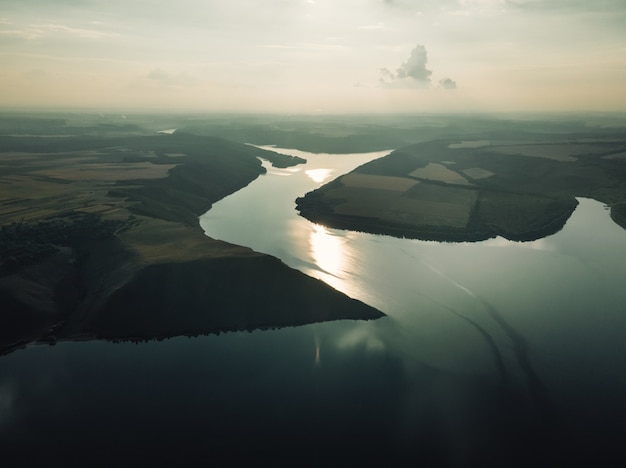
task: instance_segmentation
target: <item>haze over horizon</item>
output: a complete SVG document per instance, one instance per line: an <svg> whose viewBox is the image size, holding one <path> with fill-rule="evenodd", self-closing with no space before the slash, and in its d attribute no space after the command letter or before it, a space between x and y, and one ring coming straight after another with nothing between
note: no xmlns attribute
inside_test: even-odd
<svg viewBox="0 0 626 468"><path fill-rule="evenodd" d="M252 0L183 0L179 2L102 0L5 0L0 18L0 54L2 58L0 108L112 108L215 112L369 113L376 112L597 112L626 111L626 5L623 0L580 1L576 0L270 0L258 3Z"/></svg>

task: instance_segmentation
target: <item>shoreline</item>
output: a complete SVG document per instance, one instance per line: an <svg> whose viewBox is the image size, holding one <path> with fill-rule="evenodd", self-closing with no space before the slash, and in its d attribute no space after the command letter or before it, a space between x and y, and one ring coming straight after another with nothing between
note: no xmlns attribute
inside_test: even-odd
<svg viewBox="0 0 626 468"><path fill-rule="evenodd" d="M149 339L185 334L190 335L278 326L289 326L338 319L373 319L384 316L381 312L341 294L323 283L288 267L279 260L244 247L209 238L203 233L197 218L215 202L244 187L265 172L258 158L263 158L280 167L299 164L305 160L219 139L176 133L146 137L64 139L80 158L99 152L101 173L103 180L71 182L72 174L86 166L55 164L54 175L70 177L69 181L51 178L43 186L36 174L38 167L31 160L23 159L25 169L33 166L32 189L42 199L20 205L35 215L29 221L8 223L2 233L18 256L2 258L1 266L11 264L11 268L0 275L0 295L5 305L0 316L0 348L3 354L35 342L55 342L88 335L112 340L134 336ZM174 164L165 177L121 180L108 168L113 164L136 164L137 159L149 170L162 164ZM40 148L49 153L48 141L24 142L30 151ZM52 234L42 237L44 224L63 220ZM43 203L50 207L40 216L35 209ZM19 142L11 140L11 151L19 150ZM300 310L297 316L284 315L286 310ZM239 306L232 304L232 298L243 299ZM283 288L289 292L289 300L285 302ZM211 285L222 281L221 290ZM193 282L204 277L202 286ZM276 290L274 294L267 292L270 285ZM309 307L323 302L325 307Z"/></svg>

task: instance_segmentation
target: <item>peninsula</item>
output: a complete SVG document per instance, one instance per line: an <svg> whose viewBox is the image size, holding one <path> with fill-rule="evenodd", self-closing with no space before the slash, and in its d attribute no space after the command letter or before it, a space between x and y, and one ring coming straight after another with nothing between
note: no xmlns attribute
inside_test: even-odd
<svg viewBox="0 0 626 468"><path fill-rule="evenodd" d="M198 216L218 200L243 187L265 172L259 157L283 168L306 161L219 138L176 132L149 134L133 126L81 128L48 119L7 119L2 124L36 128L27 135L0 135L0 354L31 343L81 339L146 340L177 336L291 326L336 319L376 319L384 314L331 288L322 282L290 268L276 258L205 236L198 224ZM51 125L58 134L49 134Z"/></svg>
<svg viewBox="0 0 626 468"><path fill-rule="evenodd" d="M610 208L612 220L626 229L626 138L571 138L560 135L543 135L523 140L523 135L515 140L503 138L496 139L438 140L411 145L395 151L387 156L370 162L297 199L297 208L301 215L312 221L332 227L400 237L442 241L479 241L498 236L517 241L530 241L552 234L561 229L577 205L576 197L588 197L603 202Z"/></svg>

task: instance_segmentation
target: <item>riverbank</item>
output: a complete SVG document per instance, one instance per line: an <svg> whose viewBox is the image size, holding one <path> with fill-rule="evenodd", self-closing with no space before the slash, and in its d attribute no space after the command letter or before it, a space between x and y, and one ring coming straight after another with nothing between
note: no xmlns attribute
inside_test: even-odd
<svg viewBox="0 0 626 468"><path fill-rule="evenodd" d="M52 343L62 340L94 338L145 340L185 334L191 335L284 326L347 318L370 319L382 316L381 312L336 292L323 283L287 267L280 261L239 246L207 238L198 225L198 215L209 209L212 203L243 187L266 172L258 158L266 159L279 167L301 164L305 160L215 138L176 133L167 135L97 138L2 138L3 158L0 214L3 246L0 272L0 351L12 350L36 340Z"/></svg>

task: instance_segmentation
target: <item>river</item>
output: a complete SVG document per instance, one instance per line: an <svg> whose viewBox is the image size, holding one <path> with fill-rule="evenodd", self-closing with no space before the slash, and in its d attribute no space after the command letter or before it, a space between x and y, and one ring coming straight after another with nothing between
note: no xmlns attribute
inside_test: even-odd
<svg viewBox="0 0 626 468"><path fill-rule="evenodd" d="M618 414L626 415L620 392L626 390L626 327L624 279L626 275L626 232L611 220L607 208L597 201L580 198L578 207L562 231L534 242L515 242L500 238L477 243L451 243L429 242L331 229L312 223L296 214L294 199L367 161L387 153L351 155L313 154L295 150L266 147L306 158L308 164L284 170L267 167L268 173L250 186L218 203L201 218L201 226L209 236L247 246L278 257L291 266L320 279L348 295L380 309L389 317L373 322L358 322L334 330L332 326L323 327L332 350L353 348L369 353L393 354L407 369L417 364L460 378L457 388L445 388L442 393L465 399L455 393L466 391L464 379L479 375L498 380L515 399L516 408L536 415L536 423L547 428L547 419L558 418L559 429L576 427L580 434L592 433L597 442L611 440ZM448 415L467 431L481 430L458 414ZM478 411L480 400L466 403L462 411ZM563 438L553 444L567 444Z"/></svg>
<svg viewBox="0 0 626 468"><path fill-rule="evenodd" d="M562 231L535 242L517 243L498 238L478 243L436 243L335 230L310 223L295 212L295 198L386 152L349 155L324 155L277 148L281 152L306 157L308 164L286 169L272 169L245 188L215 204L199 221L207 235L277 256L287 263L388 314L376 321L338 321L285 329L225 334L146 343L66 342L52 346L31 346L0 358L0 437L2 452L78 465L86 459L118 464L165 465L199 459L227 463L265 458L297 465L368 464L442 466L513 466L566 465L578 461L598 462L621 452L621 440L626 431L626 317L623 310L626 303L626 232L612 222L603 204L584 198Z"/></svg>

